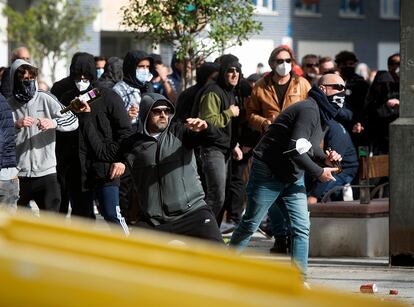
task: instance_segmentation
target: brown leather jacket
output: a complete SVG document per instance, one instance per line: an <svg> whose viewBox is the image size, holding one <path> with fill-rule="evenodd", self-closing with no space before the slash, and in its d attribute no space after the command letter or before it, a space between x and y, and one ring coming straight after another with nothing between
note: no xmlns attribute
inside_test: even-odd
<svg viewBox="0 0 414 307"><path fill-rule="evenodd" d="M247 116L249 124L252 128L263 133L264 129L263 124L267 119L273 122L276 117L285 109L296 102L306 99L309 91L311 87L308 81L304 78L296 75L292 75L291 80L285 95L281 111L275 88L273 85L272 77L272 73L269 74L260 79L253 90L249 100L246 104Z"/></svg>

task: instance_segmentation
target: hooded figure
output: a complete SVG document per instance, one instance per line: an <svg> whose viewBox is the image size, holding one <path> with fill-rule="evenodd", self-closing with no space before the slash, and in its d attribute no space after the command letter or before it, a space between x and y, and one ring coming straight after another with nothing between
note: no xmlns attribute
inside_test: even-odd
<svg viewBox="0 0 414 307"><path fill-rule="evenodd" d="M196 79L197 83L193 86L183 91L178 97L176 104L176 113L175 120L180 120L184 121L190 117L197 117L198 115L200 98L207 83L212 80L214 76L218 73L220 67L217 63L205 62L197 69L196 74Z"/></svg>
<svg viewBox="0 0 414 307"><path fill-rule="evenodd" d="M59 211L60 197L56 174L55 136L56 131L72 131L78 128L78 119L70 112L63 114L59 113L64 106L52 95L45 92L37 91L37 68L23 60L16 60L11 67L11 86L13 95L8 100L13 113L17 133L16 140L16 150L19 172L18 176L22 178L20 198L18 204L26 207L30 200L35 200L40 209ZM32 189L37 186L35 194Z"/></svg>
<svg viewBox="0 0 414 307"><path fill-rule="evenodd" d="M123 79L123 60L117 57L110 57L107 61L104 68L104 72L97 82L97 86L100 87L112 88L115 84Z"/></svg>
<svg viewBox="0 0 414 307"><path fill-rule="evenodd" d="M239 84L241 76L241 67L237 57L230 54L219 57L220 65L219 74L217 80L208 86L203 93L199 106L199 116L221 130L221 135L212 143L203 144L201 152L204 164L203 169L206 181L206 202L212 209L217 219L219 219L221 210L224 204L227 172L227 166L232 149L231 137L232 127L231 123L233 117L239 116L238 98L236 95L236 89ZM222 222L218 220L219 225Z"/></svg>
<svg viewBox="0 0 414 307"><path fill-rule="evenodd" d="M75 53L72 59L70 67L70 72L69 76L59 81L54 83L51 89L51 93L55 95L63 105L67 106L74 98L79 96L80 94L84 93L92 88L96 79L96 70L94 58L91 54L84 52ZM80 80L82 76L86 79ZM87 81L89 82L82 82Z"/></svg>
<svg viewBox="0 0 414 307"><path fill-rule="evenodd" d="M140 220L144 226L164 231L208 239L222 242L221 236L212 214L204 201L204 192L197 172L193 148L208 140L212 140L217 137L217 130L198 118L194 124L189 123L187 127L182 123L170 121L174 114L174 105L162 95L153 93L143 95L141 103L140 120L143 124L139 131L123 143L122 150L133 179L134 188L140 197L140 207L142 216ZM161 119L162 125L156 127Z"/></svg>
<svg viewBox="0 0 414 307"><path fill-rule="evenodd" d="M127 110L132 124L136 127L137 123L137 117L140 107L141 98L142 94L154 92L153 91L152 83L150 82L153 76L151 72L155 70L153 58L143 51L136 50L134 51L129 51L124 59L123 66L123 80L116 83L113 89L123 100L125 109Z"/></svg>
<svg viewBox="0 0 414 307"><path fill-rule="evenodd" d="M123 80L129 85L140 90L142 94L148 92L153 92L151 82L152 76L146 80L139 80L137 74L137 66L139 62L145 59L150 62L149 73L151 73L155 70L153 58L149 56L146 52L138 50L130 51L126 54L124 59L123 66Z"/></svg>

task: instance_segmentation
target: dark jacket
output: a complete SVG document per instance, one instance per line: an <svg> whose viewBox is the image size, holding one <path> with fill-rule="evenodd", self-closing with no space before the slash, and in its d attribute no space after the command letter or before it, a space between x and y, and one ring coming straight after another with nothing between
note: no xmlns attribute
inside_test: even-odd
<svg viewBox="0 0 414 307"><path fill-rule="evenodd" d="M109 180L109 173L112 162L121 162L121 157L119 153L120 143L132 133L130 121L124 108L122 100L116 93L109 89L101 88L101 97L95 100L91 106L91 113L79 113L79 136L78 140L79 148L79 156L82 184L84 189L88 189L104 185L110 185L119 184L119 180Z"/></svg>
<svg viewBox="0 0 414 307"><path fill-rule="evenodd" d="M213 121L215 117L219 123L226 125L222 127L217 126L221 131L220 136L213 142L203 144L203 148L209 150L217 150L222 152L229 157L232 147L232 135L231 137L232 127L231 123L233 115L229 109L230 105L239 105L236 91L237 85L234 87L227 83L226 78L226 71L231 67L241 68L238 58L230 54L221 57L221 60L219 74L216 82L212 82L203 92L203 95L200 102L200 117L208 121ZM219 109L215 110L211 107L217 98L219 102ZM241 78L241 72L240 74L239 83Z"/></svg>
<svg viewBox="0 0 414 307"><path fill-rule="evenodd" d="M399 99L399 80L395 80L389 71L378 71L369 90L367 97L366 103L367 125L366 129L369 136L370 144L375 154L387 154L389 151L389 124L399 117L399 108L398 106L391 108L387 106L387 101L394 98Z"/></svg>
<svg viewBox="0 0 414 307"><path fill-rule="evenodd" d="M198 67L196 73L196 84L185 90L180 93L175 104L176 108L176 112L173 120L180 120L184 122L187 118L194 117L198 117L198 106L202 93L203 93L202 88L206 85L209 80L210 76L214 73L219 71L219 65L215 63L207 62Z"/></svg>
<svg viewBox="0 0 414 307"><path fill-rule="evenodd" d="M206 206L203 189L197 172L197 168L193 152L193 148L200 145L205 139L214 139L218 131L211 125L205 130L199 133L192 132L179 122L172 122L172 115L170 115L168 127L156 138L151 136L146 129L149 111L157 101L165 101L173 111L175 107L162 95L151 93L143 96L139 117L144 124L139 132L133 135L123 144L122 149L133 179L135 189L141 200L142 219L154 225L158 225L176 220L198 208Z"/></svg>
<svg viewBox="0 0 414 307"><path fill-rule="evenodd" d="M6 98L8 98L12 96L12 91L10 81L10 67L7 67L4 71L2 77L0 87L0 94L4 96Z"/></svg>
<svg viewBox="0 0 414 307"><path fill-rule="evenodd" d="M54 83L51 89L51 93L54 94L63 105L68 106L71 101L76 97L80 96L81 93L75 85L75 78L81 75L89 77L92 81L91 85L88 90L92 89L93 83L96 79L96 71L94 58L91 54L83 52L78 52L73 55L70 67L70 75ZM79 179L81 176L81 172L79 164L79 130L68 132L56 132L56 147L57 169L58 174L60 177L67 176L76 180L71 181L77 186L72 187L75 189L80 189L81 183Z"/></svg>
<svg viewBox="0 0 414 307"><path fill-rule="evenodd" d="M5 168L14 167L17 165L16 158L16 136L13 117L11 109L5 98L0 94L0 169Z"/></svg>
<svg viewBox="0 0 414 307"><path fill-rule="evenodd" d="M326 156L320 147L324 135L323 131L326 127L328 121L335 117L340 109L329 103L322 91L318 87L313 87L309 92L309 96L306 100L296 103L289 107L278 116L275 122L271 124L259 143L254 150L254 157L266 163L277 178L284 183L292 183L302 177L305 170L312 176L317 178L322 174L323 170L317 163L322 163ZM295 150L296 146L296 140L303 138L310 142L313 145L307 153L300 154Z"/></svg>

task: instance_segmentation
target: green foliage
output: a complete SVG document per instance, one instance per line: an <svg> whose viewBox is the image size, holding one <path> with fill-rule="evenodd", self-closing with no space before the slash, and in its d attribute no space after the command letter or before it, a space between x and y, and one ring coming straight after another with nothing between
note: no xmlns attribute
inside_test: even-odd
<svg viewBox="0 0 414 307"><path fill-rule="evenodd" d="M141 35L157 44L161 42L168 43L178 49L178 57L197 65L199 61L218 51L221 52L225 49L236 45L240 45L252 35L258 33L262 30L261 24L253 19L254 6L250 0L134 0L130 0L129 4L121 9L123 13L122 26Z"/></svg>
<svg viewBox="0 0 414 307"><path fill-rule="evenodd" d="M68 0L40 0L38 4L31 7L23 13L17 12L7 5L2 13L8 18L8 23L7 32L9 41L16 43L18 45L23 45L28 47L34 62L41 69L43 57L48 59L52 69L52 81L54 81L56 65L59 60L68 56L67 52L76 47L80 39L85 37L85 27L93 21L96 15L92 10L81 6L80 0L66 1Z"/></svg>

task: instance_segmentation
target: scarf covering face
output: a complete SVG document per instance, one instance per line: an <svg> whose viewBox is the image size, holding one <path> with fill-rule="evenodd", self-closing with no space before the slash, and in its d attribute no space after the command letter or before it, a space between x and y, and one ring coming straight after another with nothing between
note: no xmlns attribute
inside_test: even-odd
<svg viewBox="0 0 414 307"><path fill-rule="evenodd" d="M314 99L317 103L319 108L322 126L326 126L328 122L329 121L335 117L341 108L336 104L332 103L330 103L326 95L322 91L319 87L315 86L310 90L308 95Z"/></svg>
<svg viewBox="0 0 414 307"><path fill-rule="evenodd" d="M16 79L14 83L14 87L13 92L14 96L18 101L22 103L26 103L30 101L32 99L36 92L36 83L34 79L32 80L21 80L17 79L17 74L14 75Z"/></svg>

